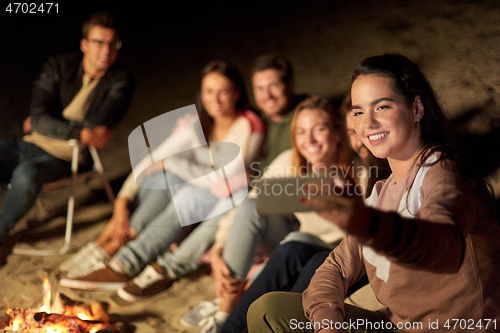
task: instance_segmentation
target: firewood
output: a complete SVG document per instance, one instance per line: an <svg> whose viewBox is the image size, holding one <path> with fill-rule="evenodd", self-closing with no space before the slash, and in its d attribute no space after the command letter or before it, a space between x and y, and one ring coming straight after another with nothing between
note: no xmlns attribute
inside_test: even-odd
<svg viewBox="0 0 500 333"><path fill-rule="evenodd" d="M86 317L81 319L89 320L87 319L92 319L92 315L91 311L90 306L82 304L83 305L79 305L75 306L71 309L72 314L74 317L78 317L78 315L82 315Z"/></svg>
<svg viewBox="0 0 500 333"><path fill-rule="evenodd" d="M47 332L45 328L41 329L37 328L33 328L35 329L19 330L13 331L8 329L0 330L0 333L45 333Z"/></svg>
<svg viewBox="0 0 500 333"><path fill-rule="evenodd" d="M95 320L100 320L104 323L109 323L110 319L110 317L106 311L107 305L106 303L96 302L98 301L92 301L90 307L92 314L92 318Z"/></svg>
<svg viewBox="0 0 500 333"><path fill-rule="evenodd" d="M95 325L100 323L100 321L82 320L77 317L72 317L64 315L58 314L48 314L43 312L39 312L34 315L34 319L41 324L45 324L64 325L64 323L68 323L70 327L79 325L80 326L87 330L91 329Z"/></svg>
<svg viewBox="0 0 500 333"><path fill-rule="evenodd" d="M0 316L0 328L3 328L9 326L10 320L11 320L11 316L8 314L3 314L1 315Z"/></svg>
<svg viewBox="0 0 500 333"><path fill-rule="evenodd" d="M126 324L120 321L113 325L116 333L128 333L129 331L129 330Z"/></svg>
<svg viewBox="0 0 500 333"><path fill-rule="evenodd" d="M65 294L59 293L58 295L61 302L64 307L71 307L76 305L78 303L67 296Z"/></svg>

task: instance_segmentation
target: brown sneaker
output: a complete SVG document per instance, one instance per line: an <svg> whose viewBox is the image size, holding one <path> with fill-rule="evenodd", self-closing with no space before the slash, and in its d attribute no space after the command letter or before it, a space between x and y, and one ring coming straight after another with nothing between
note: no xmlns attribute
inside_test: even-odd
<svg viewBox="0 0 500 333"><path fill-rule="evenodd" d="M169 278L165 270L156 263L147 266L138 276L117 290L117 295L124 300L131 302L136 302L144 300L162 291L167 289L171 286L173 281Z"/></svg>
<svg viewBox="0 0 500 333"><path fill-rule="evenodd" d="M62 286L76 289L93 290L116 290L121 287L132 278L125 274L117 273L109 267L103 262L99 261L84 274L80 277L72 279L68 278L64 278L60 280L60 286Z"/></svg>

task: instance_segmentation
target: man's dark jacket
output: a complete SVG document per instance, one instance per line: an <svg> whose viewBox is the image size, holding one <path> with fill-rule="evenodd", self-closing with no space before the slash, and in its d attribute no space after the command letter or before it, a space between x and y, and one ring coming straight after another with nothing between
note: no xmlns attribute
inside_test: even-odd
<svg viewBox="0 0 500 333"><path fill-rule="evenodd" d="M40 75L34 84L31 108L31 122L33 130L50 137L64 140L79 139L81 128L86 127L91 128L102 125L112 128L123 118L130 104L134 88L133 78L127 70L120 64L115 62L100 79L90 98L89 107L83 122L68 121L62 117L62 112L70 103L81 88L83 72L82 53L49 57Z"/></svg>

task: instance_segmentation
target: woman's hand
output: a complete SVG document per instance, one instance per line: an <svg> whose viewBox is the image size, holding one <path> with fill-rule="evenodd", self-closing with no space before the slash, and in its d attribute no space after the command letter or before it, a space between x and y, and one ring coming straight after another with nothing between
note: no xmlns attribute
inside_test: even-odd
<svg viewBox="0 0 500 333"><path fill-rule="evenodd" d="M301 199L302 205L313 207L318 209L318 215L332 222L347 233L354 235L362 241L368 240L371 236L369 232L373 211L368 207L364 205L362 193L356 193L356 184L351 180L345 180L335 177L333 180L333 186L330 187L326 186L320 189L318 183L312 182L308 183L306 191L307 195Z"/></svg>
<svg viewBox="0 0 500 333"><path fill-rule="evenodd" d="M144 170L141 175L142 176L148 177L161 171L164 169L162 161L159 161L154 163L145 169Z"/></svg>
<svg viewBox="0 0 500 333"><path fill-rule="evenodd" d="M241 287L241 281L237 279L232 277L233 274L226 264L222 257L222 248L213 248L211 256L211 266L214 276L216 283L216 293L219 298L224 298L224 294L228 294L237 292Z"/></svg>
<svg viewBox="0 0 500 333"><path fill-rule="evenodd" d="M172 134L177 134L192 127L192 126L196 120L197 121L199 118L197 114L187 114L177 119L176 125L172 131Z"/></svg>
<svg viewBox="0 0 500 333"><path fill-rule="evenodd" d="M231 196L231 191L229 187L223 178L215 183L210 187L210 191L212 195L220 199L228 198L230 194Z"/></svg>
<svg viewBox="0 0 500 333"><path fill-rule="evenodd" d="M109 223L113 225L111 233L111 237L119 242L124 245L129 241L130 217L130 213L127 206L129 201L127 198L119 197L115 201L113 215L110 220Z"/></svg>

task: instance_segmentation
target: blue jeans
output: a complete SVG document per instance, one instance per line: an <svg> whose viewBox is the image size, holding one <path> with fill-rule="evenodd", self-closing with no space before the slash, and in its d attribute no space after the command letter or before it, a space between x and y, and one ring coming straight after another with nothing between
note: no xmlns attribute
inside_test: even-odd
<svg viewBox="0 0 500 333"><path fill-rule="evenodd" d="M221 332L245 332L247 325L247 311L251 304L261 296L272 291L288 291L297 293L301 293L308 287L309 283L318 267L323 263L333 249L313 243L306 243L302 241L292 240L281 245L275 250L269 259L264 269L243 295L233 310L222 328ZM348 290L348 296L361 287L368 283L366 276ZM340 241L333 245L338 245ZM294 237L296 240L301 238Z"/></svg>
<svg viewBox="0 0 500 333"><path fill-rule="evenodd" d="M71 176L70 164L69 162L56 158L34 144L25 142L21 139L11 139L0 139L0 184L11 184L11 189L7 191L3 205L3 209L0 215L0 242L8 237L8 232L14 228L14 224L26 214L34 204L43 184L55 181L64 178Z"/></svg>
<svg viewBox="0 0 500 333"><path fill-rule="evenodd" d="M321 265L331 251L332 250L322 246L295 241L291 241L279 246L273 253L269 259L264 269L243 295L231 313L224 325L221 332L243 332L247 326L247 311L251 304L261 296L266 293L272 291L284 291L303 292L308 285L317 268Z"/></svg>
<svg viewBox="0 0 500 333"><path fill-rule="evenodd" d="M163 172L158 172L144 179L144 186L140 188L136 198L132 204L136 206L130 217L130 227L135 230L138 234L157 216L165 209L170 202L173 194L175 194L175 189L173 190L169 188L168 190L162 189L154 189L152 185L153 184L166 181ZM168 177L175 177L172 173Z"/></svg>
<svg viewBox="0 0 500 333"><path fill-rule="evenodd" d="M221 215L211 218L202 222L184 239L176 250L172 252L166 252L157 258L157 264L164 268L171 280L176 280L187 274L196 270L199 266L201 258L206 251L208 251L215 241L215 235L218 228L219 220L226 214L221 214Z"/></svg>
<svg viewBox="0 0 500 333"><path fill-rule="evenodd" d="M176 250L172 252L166 252L162 255L158 257L156 262L165 269L170 279L175 280L180 278L185 275L198 269L201 257L212 246L215 241L215 235L218 229L220 219L227 214L227 212L206 220L202 222L184 239ZM219 200L210 215L215 211L219 211L219 207L226 207L230 202L230 198ZM237 198L248 193L245 188L232 195Z"/></svg>
<svg viewBox="0 0 500 333"><path fill-rule="evenodd" d="M135 276L141 272L144 267L155 259L159 255L165 251L171 243L184 237L191 228L187 227L181 227L178 214L184 214L183 220L192 220L197 219L201 221L208 215L220 199L210 194L209 190L196 187L189 184L185 184L174 193L176 204L171 201L147 224L143 228L135 239L131 241L125 246L121 248L113 258L121 264L130 276ZM134 227L140 223L133 222Z"/></svg>
<svg viewBox="0 0 500 333"><path fill-rule="evenodd" d="M248 198L238 206L233 220L223 252L222 257L237 279L244 281L251 267L258 248L262 244L271 253L285 237L289 233L298 228L299 223L293 214L285 215L278 215L260 216L257 211L256 206L256 199Z"/></svg>

